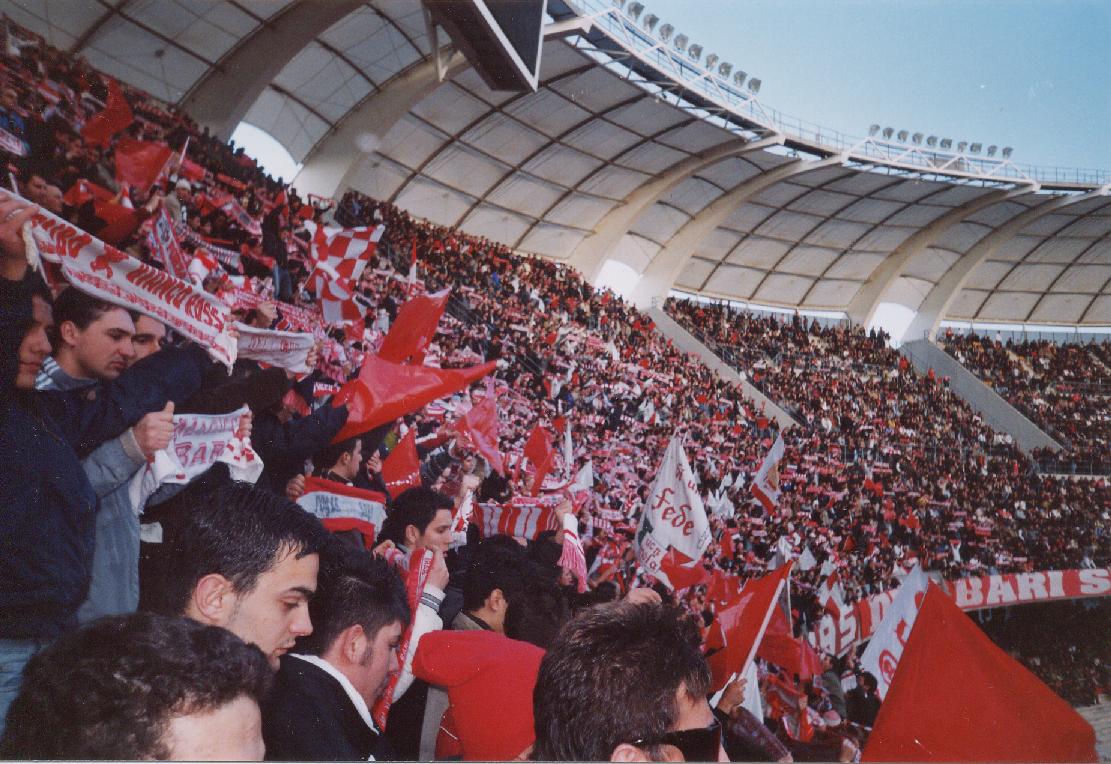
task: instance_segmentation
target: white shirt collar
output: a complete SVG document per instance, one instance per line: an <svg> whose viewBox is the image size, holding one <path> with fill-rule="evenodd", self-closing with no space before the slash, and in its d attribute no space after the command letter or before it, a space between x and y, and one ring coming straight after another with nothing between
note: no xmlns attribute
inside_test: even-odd
<svg viewBox="0 0 1111 764"><path fill-rule="evenodd" d="M346 693L362 719L373 732L380 734L375 724L370 711L365 701L345 675L328 662L319 656L296 654L290 653L292 657L305 661L317 667L337 680Z"/></svg>

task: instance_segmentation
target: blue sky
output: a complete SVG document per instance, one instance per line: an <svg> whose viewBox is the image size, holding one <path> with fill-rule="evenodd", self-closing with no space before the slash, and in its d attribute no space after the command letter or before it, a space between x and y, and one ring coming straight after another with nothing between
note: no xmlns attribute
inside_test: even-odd
<svg viewBox="0 0 1111 764"><path fill-rule="evenodd" d="M1014 161L1041 165L1111 169L1111 0L642 0L646 8L705 48L763 81L760 97L764 103L787 114L855 135L865 135L871 123L973 142L1014 146Z"/></svg>

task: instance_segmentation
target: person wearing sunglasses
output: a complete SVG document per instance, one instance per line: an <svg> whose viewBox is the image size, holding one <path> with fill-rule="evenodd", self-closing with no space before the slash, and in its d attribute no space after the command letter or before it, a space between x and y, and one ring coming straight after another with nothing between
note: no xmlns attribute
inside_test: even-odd
<svg viewBox="0 0 1111 764"><path fill-rule="evenodd" d="M597 605L584 610L563 629L542 660L534 695L535 744L533 760L570 761L727 761L721 742L721 727L706 700L711 675L699 648L697 625L677 607L657 603L624 601Z"/></svg>

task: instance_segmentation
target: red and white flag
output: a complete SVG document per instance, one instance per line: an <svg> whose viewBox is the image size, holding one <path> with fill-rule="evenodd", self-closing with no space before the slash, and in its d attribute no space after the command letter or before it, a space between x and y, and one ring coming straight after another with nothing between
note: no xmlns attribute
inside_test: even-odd
<svg viewBox="0 0 1111 764"><path fill-rule="evenodd" d="M166 271L177 278L188 279L190 258L181 248L167 211L163 206L156 215L152 217L148 223L147 239L148 247L155 258L162 263Z"/></svg>
<svg viewBox="0 0 1111 764"><path fill-rule="evenodd" d="M377 244L386 229L382 224L372 229L368 227L348 228L326 228L306 220L305 227L312 234L311 252L313 271L308 282L309 289L319 297L325 291L329 281L344 279L353 284L357 283L364 269L376 251Z"/></svg>
<svg viewBox="0 0 1111 764"><path fill-rule="evenodd" d="M753 481L751 489L754 497L761 503L769 514L774 512L780 496L780 486L778 466L785 452L785 445L781 433L764 459Z"/></svg>
<svg viewBox="0 0 1111 764"><path fill-rule="evenodd" d="M823 581L819 587L817 599L824 611L832 615L834 619L839 619L842 612L847 611L847 606L844 602L844 596L840 581L839 572L835 571Z"/></svg>
<svg viewBox="0 0 1111 764"><path fill-rule="evenodd" d="M385 496L378 492L361 489L338 482L310 475L305 481L305 493L296 501L299 505L320 519L325 528L334 532L355 530L362 535L367 548L371 548L386 516Z"/></svg>
<svg viewBox="0 0 1111 764"><path fill-rule="evenodd" d="M416 447L416 428L410 428L393 449L382 463L382 478L391 495L395 497L409 488L417 487L421 485L419 456Z"/></svg>
<svg viewBox="0 0 1111 764"><path fill-rule="evenodd" d="M904 579L885 615L872 636L860 659L862 669L873 674L877 681L879 698L885 698L915 622L922 600L925 596L929 580L919 565Z"/></svg>
<svg viewBox="0 0 1111 764"><path fill-rule="evenodd" d="M453 540L452 548L465 545L467 541L467 530L474 512L475 501L473 491L467 490L463 500L453 513L451 531Z"/></svg>
<svg viewBox="0 0 1111 764"><path fill-rule="evenodd" d="M673 436L664 455L643 508L636 537L636 544L638 556L645 571L654 576L661 570L661 564L669 548L673 548L691 560L699 560L711 539L711 531L697 483L678 436Z"/></svg>
<svg viewBox="0 0 1111 764"><path fill-rule="evenodd" d="M774 612L791 568L788 564L765 576L748 582L741 591L735 603L718 611L707 640L707 658L713 677L711 691L716 692L727 684L732 676L743 673L754 657Z"/></svg>

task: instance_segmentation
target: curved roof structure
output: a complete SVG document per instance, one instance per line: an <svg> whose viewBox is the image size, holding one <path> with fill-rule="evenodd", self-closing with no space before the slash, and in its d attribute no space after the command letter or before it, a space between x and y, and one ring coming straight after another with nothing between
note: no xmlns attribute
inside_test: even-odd
<svg viewBox="0 0 1111 764"><path fill-rule="evenodd" d="M242 118L275 136L305 168L294 182L299 190L335 196L350 187L393 202L418 216L501 241L520 250L567 261L593 277L607 259L617 259L642 274L632 296L643 305L672 288L778 306L844 311L854 320L867 321L881 302L896 302L918 311L908 337L934 331L941 319L1095 325L1111 325L1111 174L1022 167L1009 162L843 135L785 117L667 43L651 36L621 9L599 0L548 0L549 13L560 23L543 48L540 87L536 93L491 92L458 54L440 51L446 78L438 80L423 12L417 0L315 3L310 0L99 0L82 4L44 0L6 0L0 8L53 44L86 55L93 65L181 106L226 138Z"/></svg>

